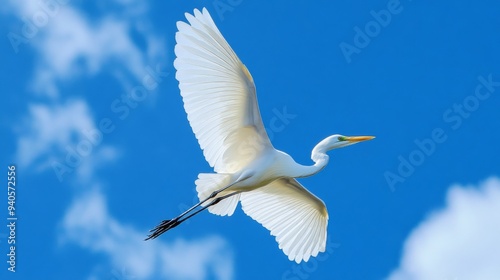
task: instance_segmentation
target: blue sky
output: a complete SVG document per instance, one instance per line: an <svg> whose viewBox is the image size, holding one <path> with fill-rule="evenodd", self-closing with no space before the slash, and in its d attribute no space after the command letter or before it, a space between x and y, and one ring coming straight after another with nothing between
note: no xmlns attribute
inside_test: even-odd
<svg viewBox="0 0 500 280"><path fill-rule="evenodd" d="M10 1L0 8L2 61L0 90L4 97L0 112L3 139L1 163L6 174L8 165L17 165L16 228L16 273L8 272L8 227L0 227L1 279L308 279L428 279L453 280L498 278L500 219L500 122L500 47L498 1L463 2L383 1L312 1L303 3L240 1L66 1L24 1ZM231 218L204 213L153 241L142 241L149 229L163 219L175 216L196 200L194 181L199 173L211 171L187 122L173 69L176 21L185 20L184 13L206 6L222 33L255 79L261 114L275 147L288 153L302 164L311 163L310 151L320 140L331 134L378 136L372 141L331 152L331 162L320 174L299 181L326 203L330 214L327 251L306 264L298 265L289 261L266 230L238 209ZM1 200L3 223L7 224L7 196L4 190ZM125 97L140 90L141 100L134 103Z"/></svg>

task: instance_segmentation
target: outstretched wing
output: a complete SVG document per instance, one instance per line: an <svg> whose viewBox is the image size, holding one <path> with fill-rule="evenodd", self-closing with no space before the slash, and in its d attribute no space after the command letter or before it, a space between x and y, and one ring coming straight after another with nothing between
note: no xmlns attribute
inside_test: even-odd
<svg viewBox="0 0 500 280"><path fill-rule="evenodd" d="M189 24L179 21L177 27L175 53L177 57L174 62L177 78L190 124L209 164L219 173L231 173L240 169L261 153L264 149L272 147L263 125L258 107L254 82L249 72L236 55L217 28L206 8L201 12L195 8L194 15L185 13Z"/></svg>
<svg viewBox="0 0 500 280"><path fill-rule="evenodd" d="M326 238L328 219L328 214L324 203L318 198L303 187L299 182L292 178L283 178L272 182L264 187L248 192L241 193L241 200L242 208L245 213L261 224L271 232L271 235L275 236L280 248L287 255L290 260L294 260L299 264L302 260L308 261L311 256L316 256L320 252L324 252L326 245Z"/></svg>

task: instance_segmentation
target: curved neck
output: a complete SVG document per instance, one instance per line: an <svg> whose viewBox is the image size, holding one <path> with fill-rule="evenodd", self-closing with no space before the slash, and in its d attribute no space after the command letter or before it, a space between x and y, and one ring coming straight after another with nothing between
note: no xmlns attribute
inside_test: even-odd
<svg viewBox="0 0 500 280"><path fill-rule="evenodd" d="M295 177L306 177L311 176L319 172L328 164L329 160L329 156L326 154L327 148L321 141L319 144L314 147L312 151L311 158L315 163L314 165L310 166L308 166L300 165L300 175Z"/></svg>

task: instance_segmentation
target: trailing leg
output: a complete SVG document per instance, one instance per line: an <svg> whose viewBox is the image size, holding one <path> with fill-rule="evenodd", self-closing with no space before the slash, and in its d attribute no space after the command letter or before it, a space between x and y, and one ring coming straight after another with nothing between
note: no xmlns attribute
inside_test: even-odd
<svg viewBox="0 0 500 280"><path fill-rule="evenodd" d="M217 204L225 199L229 198L234 195L239 195L239 192L235 192L219 197L214 199L207 204L202 207L194 212L183 218L186 214L187 211L175 218L170 220L165 220L153 229L149 231L153 232L144 240L154 239L169 230L177 226L186 220L192 217L206 209ZM216 196L220 191L219 192L215 192L212 198ZM195 206L199 206L200 203L190 208L194 210Z"/></svg>

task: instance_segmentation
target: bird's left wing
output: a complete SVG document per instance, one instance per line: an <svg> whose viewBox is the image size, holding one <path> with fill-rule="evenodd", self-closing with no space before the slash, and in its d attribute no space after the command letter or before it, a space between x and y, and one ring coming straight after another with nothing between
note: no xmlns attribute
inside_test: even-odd
<svg viewBox="0 0 500 280"><path fill-rule="evenodd" d="M299 264L302 260L308 261L311 256L316 256L320 252L324 252L326 245L326 238L328 219L328 214L324 203L318 198L303 187L299 182L292 178L283 178L274 181L266 186L247 192L241 193L241 202L244 212L261 224L271 232L271 235L275 236L280 248L287 255L290 260L294 260Z"/></svg>
<svg viewBox="0 0 500 280"><path fill-rule="evenodd" d="M245 166L267 148L272 147L262 122L257 102L254 83L250 73L231 48L218 29L206 9L201 12L195 8L194 15L185 13L189 24L179 21L177 27L175 53L177 57L173 63L177 70L176 74L188 119L206 159L216 172L223 173L233 173Z"/></svg>

